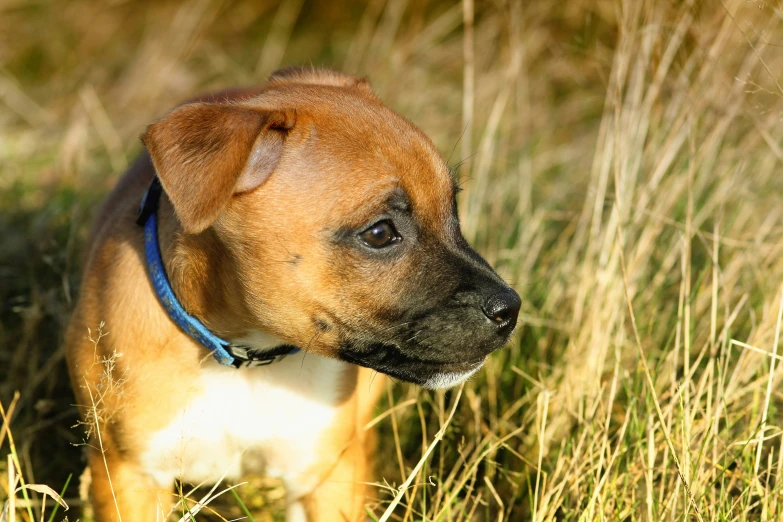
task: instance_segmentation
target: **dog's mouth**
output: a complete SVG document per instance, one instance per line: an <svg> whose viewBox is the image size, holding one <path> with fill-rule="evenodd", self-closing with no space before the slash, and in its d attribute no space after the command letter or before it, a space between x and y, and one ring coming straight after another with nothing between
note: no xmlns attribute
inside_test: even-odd
<svg viewBox="0 0 783 522"><path fill-rule="evenodd" d="M342 360L378 371L391 377L422 386L428 388L445 388L453 386L462 382L480 370L486 360L486 356L473 360L446 361L422 358L405 352L395 344L379 343L359 348L349 343L345 343L340 347L339 356Z"/></svg>

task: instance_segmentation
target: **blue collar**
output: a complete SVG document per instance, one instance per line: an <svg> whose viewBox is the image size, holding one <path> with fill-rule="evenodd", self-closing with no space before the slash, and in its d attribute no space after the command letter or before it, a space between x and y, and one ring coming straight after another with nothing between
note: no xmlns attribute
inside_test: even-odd
<svg viewBox="0 0 783 522"><path fill-rule="evenodd" d="M174 294L166 275L158 240L156 213L158 209L162 187L156 175L141 202L137 224L144 227L145 253L147 268L155 291L160 302L172 320L191 337L207 348L220 365L233 366L237 368L267 365L278 361L290 354L298 352L299 348L288 345L284 345L261 351L251 348L233 344L215 335L198 319L187 313Z"/></svg>

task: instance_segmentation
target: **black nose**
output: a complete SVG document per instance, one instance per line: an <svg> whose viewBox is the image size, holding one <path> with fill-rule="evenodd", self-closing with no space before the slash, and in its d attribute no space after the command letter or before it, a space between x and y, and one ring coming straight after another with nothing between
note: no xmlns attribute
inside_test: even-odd
<svg viewBox="0 0 783 522"><path fill-rule="evenodd" d="M521 304L521 300L519 296L515 291L509 289L500 293L494 294L487 299L482 306L482 310L489 320L497 325L500 334L504 334L513 329L516 324Z"/></svg>

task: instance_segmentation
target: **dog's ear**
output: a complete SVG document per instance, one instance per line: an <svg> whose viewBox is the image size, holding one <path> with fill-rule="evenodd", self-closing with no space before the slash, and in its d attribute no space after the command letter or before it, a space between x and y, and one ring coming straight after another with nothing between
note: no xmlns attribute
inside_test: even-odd
<svg viewBox="0 0 783 522"><path fill-rule="evenodd" d="M252 190L262 184L274 170L282 155L284 143L288 132L294 125L297 116L293 110L268 111L228 104L193 103L179 107L159 122L149 126L142 139L149 152L156 171L180 221L187 233L200 233L215 221L233 194Z"/></svg>
<svg viewBox="0 0 783 522"><path fill-rule="evenodd" d="M269 78L269 83L276 84L295 83L299 84L326 85L351 89L375 97L368 79L364 77L358 77L347 74L326 69L321 69L312 67L292 66L275 71Z"/></svg>

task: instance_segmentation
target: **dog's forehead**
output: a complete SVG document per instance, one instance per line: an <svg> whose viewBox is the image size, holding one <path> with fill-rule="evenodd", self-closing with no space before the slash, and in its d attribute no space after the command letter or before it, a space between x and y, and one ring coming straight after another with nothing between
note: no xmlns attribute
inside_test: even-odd
<svg viewBox="0 0 783 522"><path fill-rule="evenodd" d="M349 116L351 123L340 128L339 119L333 120L329 128L320 128L316 122L311 130L319 145L316 152L322 164L328 163L334 171L335 180L344 189L356 195L355 203L363 202L387 206L392 205L403 206L422 220L436 227L443 223L450 213L452 186L452 178L445 164L428 138L417 128L390 110L384 108L376 114L362 115L354 113Z"/></svg>
<svg viewBox="0 0 783 522"><path fill-rule="evenodd" d="M341 201L341 205L365 208L388 201L392 194L402 195L411 209L422 220L438 226L446 221L452 213L453 178L434 145L421 130L377 100L336 88L306 86L284 92L276 102L295 106L297 113L298 169L319 173L319 177L331 187L348 196Z"/></svg>

